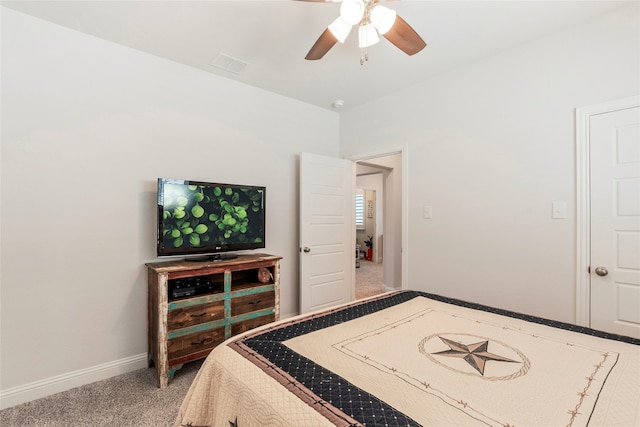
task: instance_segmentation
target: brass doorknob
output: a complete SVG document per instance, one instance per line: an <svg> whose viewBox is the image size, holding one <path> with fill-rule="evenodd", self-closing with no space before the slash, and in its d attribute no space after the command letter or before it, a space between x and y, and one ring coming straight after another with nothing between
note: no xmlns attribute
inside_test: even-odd
<svg viewBox="0 0 640 427"><path fill-rule="evenodd" d="M595 269L595 273L599 276L607 276L608 274L608 270L604 267L603 267L600 266Z"/></svg>
<svg viewBox="0 0 640 427"><path fill-rule="evenodd" d="M304 247L303 250L306 254L307 253L311 251L312 250L308 247Z"/></svg>

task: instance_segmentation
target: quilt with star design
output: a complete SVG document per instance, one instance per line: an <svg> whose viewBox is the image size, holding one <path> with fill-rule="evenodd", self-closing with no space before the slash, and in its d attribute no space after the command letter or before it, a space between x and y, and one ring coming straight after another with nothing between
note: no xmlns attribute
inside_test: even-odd
<svg viewBox="0 0 640 427"><path fill-rule="evenodd" d="M314 314L277 322L233 338L213 351L202 366L181 407L175 426L426 426L430 425L501 426L640 426L640 340L608 334L593 330L415 291L399 291Z"/></svg>

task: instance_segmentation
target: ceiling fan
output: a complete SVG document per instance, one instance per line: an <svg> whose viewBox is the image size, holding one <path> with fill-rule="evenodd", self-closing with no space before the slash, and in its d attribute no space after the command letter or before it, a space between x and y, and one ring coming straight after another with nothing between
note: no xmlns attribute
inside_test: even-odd
<svg viewBox="0 0 640 427"><path fill-rule="evenodd" d="M305 60L319 60L339 41L344 43L352 27L358 25L359 46L361 50L360 64L368 60L368 54L366 48L379 41L378 33L408 55L414 55L423 49L427 45L413 28L393 10L380 5L380 0L342 0L340 10L340 16L333 21L324 31L316 41L307 54ZM341 0L297 0L311 2L337 2Z"/></svg>

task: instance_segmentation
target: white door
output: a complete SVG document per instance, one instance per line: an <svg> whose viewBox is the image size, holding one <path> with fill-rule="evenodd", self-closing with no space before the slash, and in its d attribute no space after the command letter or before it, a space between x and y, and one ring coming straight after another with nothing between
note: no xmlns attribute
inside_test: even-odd
<svg viewBox="0 0 640 427"><path fill-rule="evenodd" d="M355 207L353 189L353 167L350 161L302 152L300 163L300 314L350 301L352 293L352 280L355 262L355 239L353 235L354 224L353 213Z"/></svg>
<svg viewBox="0 0 640 427"><path fill-rule="evenodd" d="M591 328L629 336L640 338L640 106L591 116L589 126L591 189L591 260L590 266Z"/></svg>

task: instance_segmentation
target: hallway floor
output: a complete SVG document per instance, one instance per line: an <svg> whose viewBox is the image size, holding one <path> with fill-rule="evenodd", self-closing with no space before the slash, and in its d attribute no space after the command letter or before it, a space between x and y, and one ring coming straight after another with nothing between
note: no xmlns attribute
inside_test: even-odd
<svg viewBox="0 0 640 427"><path fill-rule="evenodd" d="M356 289L355 293L356 299L358 299L383 293L384 291L382 275L383 271L382 263L375 263L371 261L361 260L359 268L356 268Z"/></svg>

